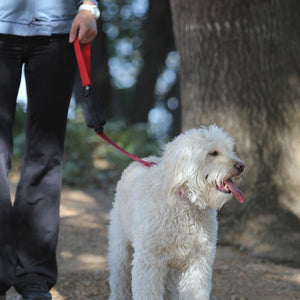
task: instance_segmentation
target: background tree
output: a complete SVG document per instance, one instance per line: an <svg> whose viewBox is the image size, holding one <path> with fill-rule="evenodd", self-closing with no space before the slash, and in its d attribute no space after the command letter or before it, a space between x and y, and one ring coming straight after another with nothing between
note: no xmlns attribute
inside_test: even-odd
<svg viewBox="0 0 300 300"><path fill-rule="evenodd" d="M178 89L176 72L178 68L178 60L175 49L169 0L158 1L136 0L102 0L102 29L107 36L108 60L112 86L112 97L109 110L113 112L113 116L125 120L130 124L142 123L146 124L148 120L148 112L159 104L161 110L166 110L173 120L172 127L174 133L178 133L180 115L178 105ZM101 72L100 68L97 72Z"/></svg>
<svg viewBox="0 0 300 300"><path fill-rule="evenodd" d="M106 35L102 29L103 27L103 22L101 18L97 21L97 27L98 33L97 37L92 44L92 56L91 67L93 65L91 77L93 81L92 83L96 93L100 98L105 109L107 117L109 118L113 116L112 104L111 106L112 98L112 90L108 65L108 60L109 56L108 49L108 40ZM100 7L101 12L103 7Z"/></svg>
<svg viewBox="0 0 300 300"><path fill-rule="evenodd" d="M246 163L247 169L242 187L246 193L246 203L240 206L233 202L223 211L221 221L221 241L241 245L259 255L271 257L275 259L299 261L300 244L294 242L300 239L299 231L300 203L300 157L299 110L300 106L299 83L299 24L300 2L296 0L261 1L231 0L222 1L214 0L171 0L175 38L181 61L180 77L183 129L215 123L225 128L237 141L237 150Z"/></svg>
<svg viewBox="0 0 300 300"><path fill-rule="evenodd" d="M158 76L161 70L164 66L167 55L171 50L174 50L174 41L172 27L171 13L169 4L169 0L154 0L149 2L149 8L147 14L147 18L145 22L145 37L143 45L143 58L144 60L143 67L138 77L130 117L130 121L134 123L142 122L144 123L148 121L148 112L154 107L155 99L154 91Z"/></svg>

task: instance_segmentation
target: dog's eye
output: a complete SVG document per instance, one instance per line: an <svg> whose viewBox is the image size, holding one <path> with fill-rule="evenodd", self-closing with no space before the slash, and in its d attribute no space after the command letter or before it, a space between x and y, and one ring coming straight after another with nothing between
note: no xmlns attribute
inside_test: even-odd
<svg viewBox="0 0 300 300"><path fill-rule="evenodd" d="M211 156L218 156L219 155L218 151L213 151L208 154Z"/></svg>

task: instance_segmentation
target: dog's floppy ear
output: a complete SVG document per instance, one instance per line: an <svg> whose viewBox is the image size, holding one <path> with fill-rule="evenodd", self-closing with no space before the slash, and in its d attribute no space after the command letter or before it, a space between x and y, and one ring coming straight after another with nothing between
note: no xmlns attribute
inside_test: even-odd
<svg viewBox="0 0 300 300"><path fill-rule="evenodd" d="M166 196L170 204L172 204L172 198L182 191L187 191L188 188L189 198L193 197L194 192L193 187L197 186L197 170L199 166L195 163L193 149L193 145L187 140L182 138L184 134L182 134L171 142L165 145L164 151L161 162L162 163L163 181L163 189ZM194 180L194 183L190 182Z"/></svg>

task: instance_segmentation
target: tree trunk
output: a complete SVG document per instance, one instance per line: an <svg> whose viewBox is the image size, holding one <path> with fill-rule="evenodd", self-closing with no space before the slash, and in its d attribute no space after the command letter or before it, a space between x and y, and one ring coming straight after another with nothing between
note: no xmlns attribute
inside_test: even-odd
<svg viewBox="0 0 300 300"><path fill-rule="evenodd" d="M213 0L171 0L175 38L181 61L180 77L183 129L215 123L221 126L236 139L238 152L245 161L247 168L242 187L246 195L246 203L239 207L233 201L230 206L222 210L221 240L242 245L260 255L280 259L299 260L299 255L300 245L296 246L295 239L299 240L300 196L300 158L297 153L300 149L299 116L300 103L299 86L299 24L300 2L296 0L258 1L227 0L223 1ZM289 249L282 253L282 248Z"/></svg>
<svg viewBox="0 0 300 300"><path fill-rule="evenodd" d="M108 65L107 37L106 36L102 29L102 22L101 18L97 23L98 27L98 32L97 36L91 45L93 46L91 51L92 55L91 65L92 64L91 72L92 82L93 87L97 95L100 99L106 114L106 117L109 118L113 116L112 90L110 81L110 77Z"/></svg>
<svg viewBox="0 0 300 300"><path fill-rule="evenodd" d="M155 86L159 73L164 65L167 54L170 50L174 49L174 39L172 29L171 13L169 4L169 0L151 0L149 3L148 15L145 27L145 40L143 46L143 51L144 65L137 82L132 111L130 116L130 120L132 123L147 122L149 110L154 107L154 92Z"/></svg>

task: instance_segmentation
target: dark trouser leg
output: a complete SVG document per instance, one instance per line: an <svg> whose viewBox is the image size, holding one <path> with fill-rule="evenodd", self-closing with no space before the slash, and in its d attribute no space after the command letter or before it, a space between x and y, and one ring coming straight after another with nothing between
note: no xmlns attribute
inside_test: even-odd
<svg viewBox="0 0 300 300"><path fill-rule="evenodd" d="M21 50L17 43L11 43L11 39L0 34L0 122L0 295L4 293L13 284L15 272L15 250L14 246L13 215L13 210L11 202L7 174L10 167L12 152L12 129L15 111L16 99L20 81L22 63L20 57Z"/></svg>
<svg viewBox="0 0 300 300"><path fill-rule="evenodd" d="M56 249L58 236L59 214L59 206L61 186L61 170L67 113L73 86L76 65L72 45L68 43L67 36L61 37L56 37L50 38L34 38L30 39L25 70L28 99L25 154L23 168L14 206L16 223L17 268L16 273L17 278L15 286L20 293L26 283L35 282L46 283L49 289L55 284L57 276Z"/></svg>

